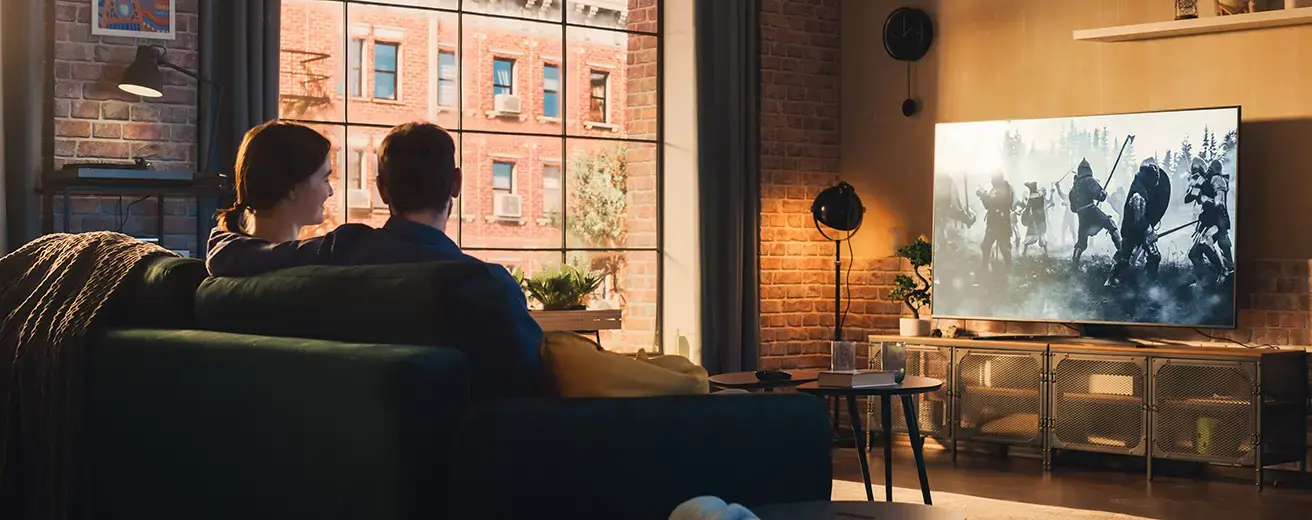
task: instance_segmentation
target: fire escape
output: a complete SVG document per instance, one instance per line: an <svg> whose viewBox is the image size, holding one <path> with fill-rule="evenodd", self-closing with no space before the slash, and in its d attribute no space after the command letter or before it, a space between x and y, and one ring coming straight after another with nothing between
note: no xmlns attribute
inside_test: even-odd
<svg viewBox="0 0 1312 520"><path fill-rule="evenodd" d="M282 113L291 118L301 118L311 110L329 105L332 101L326 83L332 76L316 72L316 68L322 69L327 67L328 54L303 50L285 48L280 51L285 55L291 55L294 60L299 59L299 65L292 65L290 70L282 70L281 74L295 78L290 92L281 93Z"/></svg>

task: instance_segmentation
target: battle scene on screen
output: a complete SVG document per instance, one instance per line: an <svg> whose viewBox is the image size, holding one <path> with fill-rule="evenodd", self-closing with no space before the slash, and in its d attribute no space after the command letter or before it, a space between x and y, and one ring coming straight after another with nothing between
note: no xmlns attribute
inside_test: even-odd
<svg viewBox="0 0 1312 520"><path fill-rule="evenodd" d="M1235 200L1237 188L1238 108L1051 119L938 124L936 131L934 225L934 315L999 319L1165 324L1224 327L1233 326Z"/></svg>

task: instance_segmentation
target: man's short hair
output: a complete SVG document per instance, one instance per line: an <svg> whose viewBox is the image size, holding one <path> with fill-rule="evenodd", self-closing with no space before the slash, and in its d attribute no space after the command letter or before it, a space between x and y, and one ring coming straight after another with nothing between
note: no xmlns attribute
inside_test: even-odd
<svg viewBox="0 0 1312 520"><path fill-rule="evenodd" d="M444 129L432 123L406 123L393 128L384 139L378 151L378 183L386 187L389 197L388 202L394 213L404 213L424 211L440 211L446 209L452 198L452 181L456 169L454 140Z"/></svg>

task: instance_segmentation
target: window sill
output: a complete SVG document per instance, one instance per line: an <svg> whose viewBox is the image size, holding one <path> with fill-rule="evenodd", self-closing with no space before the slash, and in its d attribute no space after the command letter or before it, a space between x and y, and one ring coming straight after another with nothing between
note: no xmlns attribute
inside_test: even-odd
<svg viewBox="0 0 1312 520"><path fill-rule="evenodd" d="M542 227L549 226L553 220L549 218L539 218L535 220L537 225Z"/></svg>
<svg viewBox="0 0 1312 520"><path fill-rule="evenodd" d="M529 117L525 114L516 112L502 112L493 110L495 111L487 111L486 115L488 119L507 118L512 118L517 119L520 121L525 121Z"/></svg>
<svg viewBox="0 0 1312 520"><path fill-rule="evenodd" d="M560 124L562 120L558 117L537 116L537 120L539 123L550 124Z"/></svg>
<svg viewBox="0 0 1312 520"><path fill-rule="evenodd" d="M463 215L460 217L463 222L470 223L474 222L476 217L472 215Z"/></svg>
<svg viewBox="0 0 1312 520"><path fill-rule="evenodd" d="M436 107L436 112L440 114L445 113L450 113L456 110L454 107L440 105Z"/></svg>
<svg viewBox="0 0 1312 520"><path fill-rule="evenodd" d="M371 101L376 104L389 105L403 105L407 104L403 101L398 99L397 100L381 98L372 98Z"/></svg>
<svg viewBox="0 0 1312 520"><path fill-rule="evenodd" d="M487 223L498 223L512 225L522 226L526 224L526 219L519 217L512 217L496 216L486 216L485 219Z"/></svg>
<svg viewBox="0 0 1312 520"><path fill-rule="evenodd" d="M599 122L585 121L583 126L588 129L608 130L616 134L619 130L619 126L611 124Z"/></svg>

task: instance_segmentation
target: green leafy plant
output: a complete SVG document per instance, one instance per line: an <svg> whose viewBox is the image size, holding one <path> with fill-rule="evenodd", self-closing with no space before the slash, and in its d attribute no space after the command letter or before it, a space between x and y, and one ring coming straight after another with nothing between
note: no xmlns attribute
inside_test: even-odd
<svg viewBox="0 0 1312 520"><path fill-rule="evenodd" d="M911 311L914 318L919 319L921 308L931 303L931 284L929 280L932 276L932 249L930 243L922 238L918 238L915 242L903 246L898 249L895 256L907 259L913 268L914 277L904 274L898 275L893 282L894 287L889 296L890 300L903 303ZM923 268L927 273L921 273Z"/></svg>
<svg viewBox="0 0 1312 520"><path fill-rule="evenodd" d="M591 272L586 273L573 266L563 265L557 270L540 272L530 277L526 277L517 268L512 274L518 280L528 296L541 304L544 310L586 310L586 298L600 286L603 278L600 274Z"/></svg>

